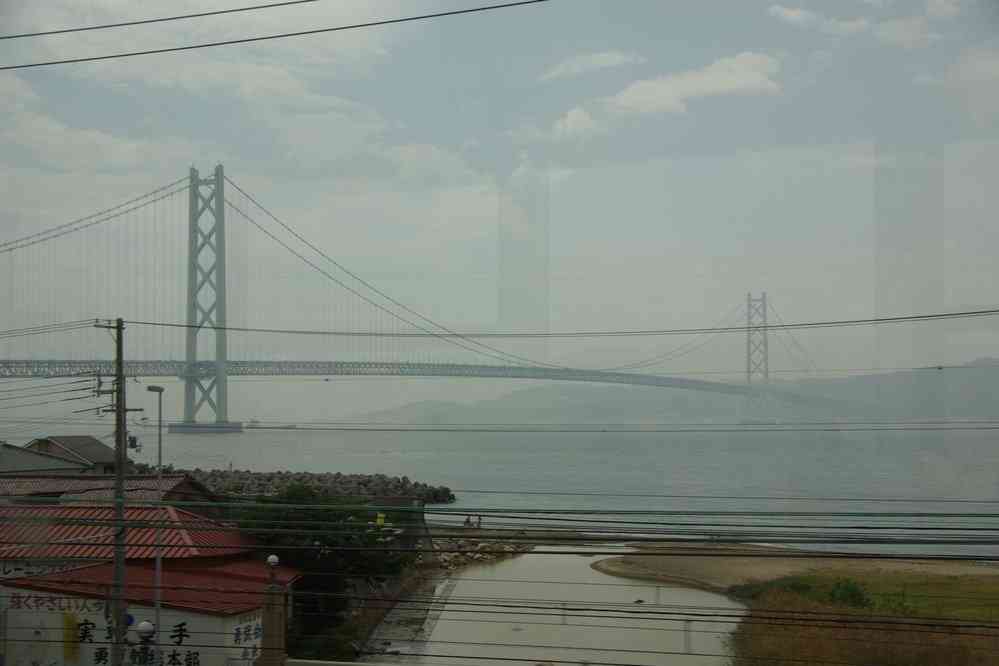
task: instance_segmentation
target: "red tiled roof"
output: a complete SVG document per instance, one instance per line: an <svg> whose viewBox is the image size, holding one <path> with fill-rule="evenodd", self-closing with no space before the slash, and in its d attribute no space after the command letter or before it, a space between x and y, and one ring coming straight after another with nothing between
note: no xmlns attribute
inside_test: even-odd
<svg viewBox="0 0 999 666"><path fill-rule="evenodd" d="M265 588L269 581L270 567L264 562L248 560L219 564L200 564L189 561L164 563L162 575L162 603L165 607L219 615L233 615L255 610L263 605ZM107 591L113 583L113 563L103 563L45 575L3 580L3 586L102 599L107 598ZM154 566L150 563L129 563L126 567L125 599L129 604L154 605ZM287 585L299 577L299 572L288 567L279 566L274 569L276 583Z"/></svg>
<svg viewBox="0 0 999 666"><path fill-rule="evenodd" d="M91 499L108 499L113 491L114 477L103 475L58 475L46 476L36 475L31 477L23 476L0 476L0 496L32 496L36 495L81 497ZM155 476L130 476L124 481L128 500L159 500L185 482L200 487L197 482L182 474L163 475L159 482ZM198 501L199 497L185 497L184 500ZM204 495L211 496L211 492L206 489Z"/></svg>
<svg viewBox="0 0 999 666"><path fill-rule="evenodd" d="M0 507L0 559L109 559L113 558L114 510L109 506L8 505ZM248 552L253 548L253 542L232 527L174 507L126 507L126 557L130 559L156 558L157 543L163 546L162 558L216 557ZM161 524L160 538L157 542L155 522Z"/></svg>

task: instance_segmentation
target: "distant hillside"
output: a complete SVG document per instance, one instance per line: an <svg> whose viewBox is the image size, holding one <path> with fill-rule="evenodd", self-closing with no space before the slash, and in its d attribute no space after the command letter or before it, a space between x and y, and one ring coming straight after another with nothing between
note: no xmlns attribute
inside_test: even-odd
<svg viewBox="0 0 999 666"><path fill-rule="evenodd" d="M361 414L358 419L392 423L466 424L471 423L609 423L734 421L749 415L747 401L739 397L685 390L596 384L552 382L518 390L500 398L468 404L432 401L414 403L399 408ZM843 378L820 378L774 383L779 387L805 395L831 399L828 407L795 408L771 402L762 408L773 417L791 419L862 417L905 418L982 418L995 416L999 410L999 359L981 359L964 365Z"/></svg>
<svg viewBox="0 0 999 666"><path fill-rule="evenodd" d="M819 379L794 382L794 389L802 393L865 403L869 406L868 413L895 417L918 418L938 417L971 418L994 417L999 411L999 362L995 359L981 359L960 366L930 367L916 370L838 379Z"/></svg>

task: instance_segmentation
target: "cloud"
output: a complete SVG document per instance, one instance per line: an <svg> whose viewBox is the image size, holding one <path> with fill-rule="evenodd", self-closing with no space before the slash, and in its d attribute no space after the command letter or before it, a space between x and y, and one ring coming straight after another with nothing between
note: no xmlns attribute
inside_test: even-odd
<svg viewBox="0 0 999 666"><path fill-rule="evenodd" d="M942 83L942 79L938 76L925 72L916 74L912 78L913 84L920 86L935 86Z"/></svg>
<svg viewBox="0 0 999 666"><path fill-rule="evenodd" d="M870 32L883 44L911 49L924 47L939 39L940 35L932 31L927 16L934 18L950 18L956 15L960 10L959 0L927 0L926 15L917 15L892 19L873 23L865 17L850 19L831 18L808 10L777 5L772 5L768 11L771 16L785 23L801 28L813 29L828 35L844 37ZM885 3L869 3L882 7Z"/></svg>
<svg viewBox="0 0 999 666"><path fill-rule="evenodd" d="M21 78L12 73L0 74L0 98L7 100L14 107L12 110L24 109L37 101L38 97L34 90Z"/></svg>
<svg viewBox="0 0 999 666"><path fill-rule="evenodd" d="M887 45L912 49L924 47L939 39L940 35L931 31L926 16L913 16L883 21L876 26L874 33L878 40Z"/></svg>
<svg viewBox="0 0 999 666"><path fill-rule="evenodd" d="M953 18L959 14L961 10L960 4L960 0L927 0L927 7L926 12L928 16L932 18L945 19Z"/></svg>
<svg viewBox="0 0 999 666"><path fill-rule="evenodd" d="M793 8L780 5L772 5L768 11L771 16L785 23L798 27L816 29L826 34L838 36L847 36L867 31L870 27L870 22L865 18L846 19L830 18L818 13L799 8Z"/></svg>
<svg viewBox="0 0 999 666"><path fill-rule="evenodd" d="M598 127L596 122L588 111L580 107L575 107L567 112L567 113L556 121L553 130L555 137L560 139L569 138L592 134L597 131Z"/></svg>
<svg viewBox="0 0 999 666"><path fill-rule="evenodd" d="M813 12L799 8L791 8L779 5L772 5L768 11L771 16L787 23L798 26L810 26L815 24L819 19L819 15Z"/></svg>
<svg viewBox="0 0 999 666"><path fill-rule="evenodd" d="M540 78L541 81L547 81L574 77L598 70L623 66L633 64L642 64L646 62L645 58L635 53L615 51L605 51L596 53L578 55L567 59L557 64L544 73Z"/></svg>
<svg viewBox="0 0 999 666"><path fill-rule="evenodd" d="M703 68L657 78L637 81L607 100L607 105L614 110L627 113L681 113L685 111L690 100L723 95L746 95L773 94L780 91L780 86L772 77L779 73L780 65L778 60L768 55L750 52L745 52L735 56L720 59Z"/></svg>
<svg viewBox="0 0 999 666"><path fill-rule="evenodd" d="M971 49L964 52L959 60L948 73L946 84L964 100L970 113L981 126L990 127L999 121L999 49Z"/></svg>
<svg viewBox="0 0 999 666"><path fill-rule="evenodd" d="M8 150L15 149L29 158L32 163L57 172L71 171L76 169L103 172L133 169L147 163L149 155L156 155L158 163L189 162L190 155L198 154L191 142L181 138L168 136L157 139L134 139L87 127L73 127L53 117L44 110L43 100L26 81L13 74L0 75L0 97L15 100L0 131L0 143Z"/></svg>
<svg viewBox="0 0 999 666"><path fill-rule="evenodd" d="M551 132L554 139L576 138L604 130L623 116L686 112L690 101L710 97L734 95L766 95L779 93L782 87L774 78L780 71L780 61L769 55L751 52L745 52L735 56L722 58L702 68L664 75L660 77L635 81L616 94L574 107L556 121Z"/></svg>
<svg viewBox="0 0 999 666"><path fill-rule="evenodd" d="M828 34L840 36L845 36L857 34L868 31L870 27L870 23L867 18L845 19L830 18L823 21L820 29Z"/></svg>

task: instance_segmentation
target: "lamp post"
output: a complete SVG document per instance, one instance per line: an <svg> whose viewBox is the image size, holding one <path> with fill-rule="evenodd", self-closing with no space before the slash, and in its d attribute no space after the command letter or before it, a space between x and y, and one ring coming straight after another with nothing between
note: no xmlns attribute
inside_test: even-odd
<svg viewBox="0 0 999 666"><path fill-rule="evenodd" d="M276 571L280 562L277 555L271 554L266 559L269 572L269 582L266 588L262 613L262 623L263 635L261 639L261 654L255 666L286 666L285 641L286 621L284 591L278 583Z"/></svg>
<svg viewBox="0 0 999 666"><path fill-rule="evenodd" d="M161 532L161 521L157 520L154 539L156 546L154 577L154 592L155 606L154 625L157 659L160 651L160 638L162 586L162 555ZM164 390L163 386L149 385L146 390L157 394L158 406L157 439L157 493L162 487L162 440L163 430L162 403Z"/></svg>

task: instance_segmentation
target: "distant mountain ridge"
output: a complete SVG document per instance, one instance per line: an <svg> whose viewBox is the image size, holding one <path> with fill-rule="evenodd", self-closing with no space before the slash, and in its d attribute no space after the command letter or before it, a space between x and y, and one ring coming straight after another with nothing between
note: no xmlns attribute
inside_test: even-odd
<svg viewBox="0 0 999 666"><path fill-rule="evenodd" d="M529 423L548 424L629 423L679 421L705 422L733 420L745 413L746 400L740 397L676 389L593 384L552 382L517 390L499 398L467 404L433 400L416 402L397 408L359 414L355 419L383 423L467 424ZM775 380L774 385L803 395L828 398L837 406L821 407L792 407L772 401L762 408L776 417L789 419L858 417L905 418L987 418L999 414L999 358L984 357L959 366L945 366L844 377L820 377L787 381Z"/></svg>

